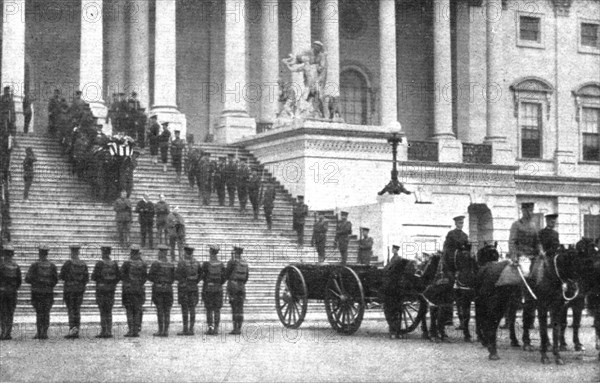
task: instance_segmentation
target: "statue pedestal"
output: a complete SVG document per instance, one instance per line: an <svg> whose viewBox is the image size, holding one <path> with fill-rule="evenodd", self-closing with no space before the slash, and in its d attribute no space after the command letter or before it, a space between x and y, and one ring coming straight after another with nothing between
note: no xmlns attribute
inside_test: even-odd
<svg viewBox="0 0 600 383"><path fill-rule="evenodd" d="M224 115L219 118L219 123L214 132L216 142L221 143L228 144L256 135L256 123L255 119L247 116L234 116Z"/></svg>

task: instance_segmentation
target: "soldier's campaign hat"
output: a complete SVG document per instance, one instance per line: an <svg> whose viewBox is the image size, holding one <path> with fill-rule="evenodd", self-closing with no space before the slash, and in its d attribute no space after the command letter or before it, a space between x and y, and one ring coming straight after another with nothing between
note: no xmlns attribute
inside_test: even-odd
<svg viewBox="0 0 600 383"><path fill-rule="evenodd" d="M210 245L209 248L210 251L215 253L219 252L220 248L219 246L215 245Z"/></svg>
<svg viewBox="0 0 600 383"><path fill-rule="evenodd" d="M136 253L140 251L140 246L136 244L134 244L130 246L130 250L132 253Z"/></svg>
<svg viewBox="0 0 600 383"><path fill-rule="evenodd" d="M401 248L397 245L393 245L392 248L393 249L398 250Z"/></svg>
<svg viewBox="0 0 600 383"><path fill-rule="evenodd" d="M195 248L191 246L187 245L185 247L184 245L184 250L186 253L190 253L190 254L194 252Z"/></svg>
<svg viewBox="0 0 600 383"><path fill-rule="evenodd" d="M157 247L159 251L168 251L169 249L169 247L168 246L164 244L159 244L161 245L157 245L159 246Z"/></svg>
<svg viewBox="0 0 600 383"><path fill-rule="evenodd" d="M345 211L342 211L341 214L342 217L350 215L349 214L349 213Z"/></svg>
<svg viewBox="0 0 600 383"><path fill-rule="evenodd" d="M110 246L101 246L101 250L102 254L110 254L112 250L112 247Z"/></svg>
<svg viewBox="0 0 600 383"><path fill-rule="evenodd" d="M242 247L234 246L233 249L234 253L237 254L242 254L244 249Z"/></svg>
<svg viewBox="0 0 600 383"><path fill-rule="evenodd" d="M523 202L525 203L521 203L521 208L524 209L533 209L535 204L532 202Z"/></svg>
<svg viewBox="0 0 600 383"><path fill-rule="evenodd" d="M464 220L465 218L465 216L464 215L460 215L453 218L454 221Z"/></svg>
<svg viewBox="0 0 600 383"><path fill-rule="evenodd" d="M558 214L554 213L550 214L545 215L545 218L548 219L554 219L558 218Z"/></svg>

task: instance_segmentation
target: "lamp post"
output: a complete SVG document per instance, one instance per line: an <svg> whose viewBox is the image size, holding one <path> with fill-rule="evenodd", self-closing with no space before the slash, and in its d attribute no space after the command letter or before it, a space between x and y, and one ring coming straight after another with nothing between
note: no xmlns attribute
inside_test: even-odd
<svg viewBox="0 0 600 383"><path fill-rule="evenodd" d="M393 164L391 174L391 179L389 183L377 194L382 195L388 193L394 195L398 195L402 193L407 194L411 194L411 192L405 189L403 184L399 181L398 177L397 162L397 153L398 145L402 142L401 131L401 127L400 123L396 122L391 129L391 136L388 140L392 147Z"/></svg>

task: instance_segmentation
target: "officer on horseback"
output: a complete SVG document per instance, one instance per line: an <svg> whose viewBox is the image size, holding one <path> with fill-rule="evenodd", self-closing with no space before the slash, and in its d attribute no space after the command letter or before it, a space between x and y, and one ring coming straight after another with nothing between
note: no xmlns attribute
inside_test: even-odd
<svg viewBox="0 0 600 383"><path fill-rule="evenodd" d="M542 246L548 257L554 256L556 253L556 251L560 245L559 236L558 232L554 229L556 225L558 214L546 214L545 217L546 223L546 227L539 231L539 239Z"/></svg>

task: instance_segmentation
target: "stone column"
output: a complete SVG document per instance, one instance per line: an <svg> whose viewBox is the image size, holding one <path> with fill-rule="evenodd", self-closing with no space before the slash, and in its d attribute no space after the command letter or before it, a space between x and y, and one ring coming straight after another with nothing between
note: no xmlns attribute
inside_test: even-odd
<svg viewBox="0 0 600 383"><path fill-rule="evenodd" d="M379 0L379 22L380 44L380 71L381 93L381 126L389 126L398 121L397 104L397 72L396 49L396 17L395 0Z"/></svg>
<svg viewBox="0 0 600 383"><path fill-rule="evenodd" d="M149 0L130 0L129 5L131 12L129 12L129 18L130 52L128 70L129 70L128 79L129 90L137 92L142 106L148 110L150 97L149 99Z"/></svg>
<svg viewBox="0 0 600 383"><path fill-rule="evenodd" d="M82 0L81 16L80 63L80 89L82 92L82 98L89 103L94 116L98 119L98 123L104 125L105 133L111 133L106 123L107 109L104 104L103 93L103 0Z"/></svg>
<svg viewBox="0 0 600 383"><path fill-rule="evenodd" d="M177 63L176 50L176 0L162 0L156 1L155 52L154 89L154 103L152 109L152 113L157 115L158 122L169 122L169 128L171 131L178 130L181 132L181 138L186 138L186 120L184 115L180 113L177 107L177 76L176 67Z"/></svg>
<svg viewBox="0 0 600 383"><path fill-rule="evenodd" d="M106 40L107 38L106 46L107 66L106 64L107 80L107 103L112 102L112 93L126 92L126 69L127 65L126 56L126 26L125 21L127 14L126 0L105 0L104 7L104 18L106 18Z"/></svg>
<svg viewBox="0 0 600 383"><path fill-rule="evenodd" d="M325 50L327 54L327 61L328 65L326 85L323 91L325 98L332 98L331 102L337 104L340 94L340 51L339 28L339 13L340 9L338 0L326 0L322 5L320 14L322 18L322 36ZM325 106L325 112L327 115L327 106Z"/></svg>
<svg viewBox="0 0 600 383"><path fill-rule="evenodd" d="M311 48L311 19L310 0L291 0L291 13L290 17L292 26L291 27L291 32L292 36L291 47L292 53L296 55ZM296 84L295 89L299 92L303 85L304 79L301 72L293 72L291 78L293 83Z"/></svg>
<svg viewBox="0 0 600 383"><path fill-rule="evenodd" d="M440 162L462 162L462 144L456 138L452 128L453 117L452 114L452 69L451 46L450 5L450 0L434 0L433 4L434 8L433 30L434 38L434 47L433 51L434 61L434 132L433 136L438 142L438 157Z"/></svg>
<svg viewBox="0 0 600 383"><path fill-rule="evenodd" d="M278 86L279 74L279 26L278 17L279 9L277 0L263 0L262 8L261 31L262 36L261 43L262 66L261 71L261 83L262 91L260 120L265 123L273 123L278 111L278 94L279 90Z"/></svg>
<svg viewBox="0 0 600 383"><path fill-rule="evenodd" d="M0 91L2 94L4 86L10 86L13 93L16 113L16 125L17 131L23 131L24 121L22 106L22 99L25 83L25 0L4 0L3 5L2 65L1 74L2 88Z"/></svg>
<svg viewBox="0 0 600 383"><path fill-rule="evenodd" d="M486 105L487 109L486 120L486 136L485 141L492 145L492 163L499 165L506 165L514 163L516 157L507 143L502 125L503 121L502 115L504 105L501 101L502 95L505 90L503 86L502 68L503 64L502 59L504 54L502 44L502 0L486 0L486 68L487 72L486 77Z"/></svg>
<svg viewBox="0 0 600 383"><path fill-rule="evenodd" d="M246 44L246 21L244 16L245 0L225 0L224 20L225 24L225 60L224 64L225 68L224 79L222 87L222 97L224 105L219 124L215 131L216 141L228 143L233 142L243 137L250 136L256 134L256 121L248 115L245 95L248 90L246 63L247 59Z"/></svg>

